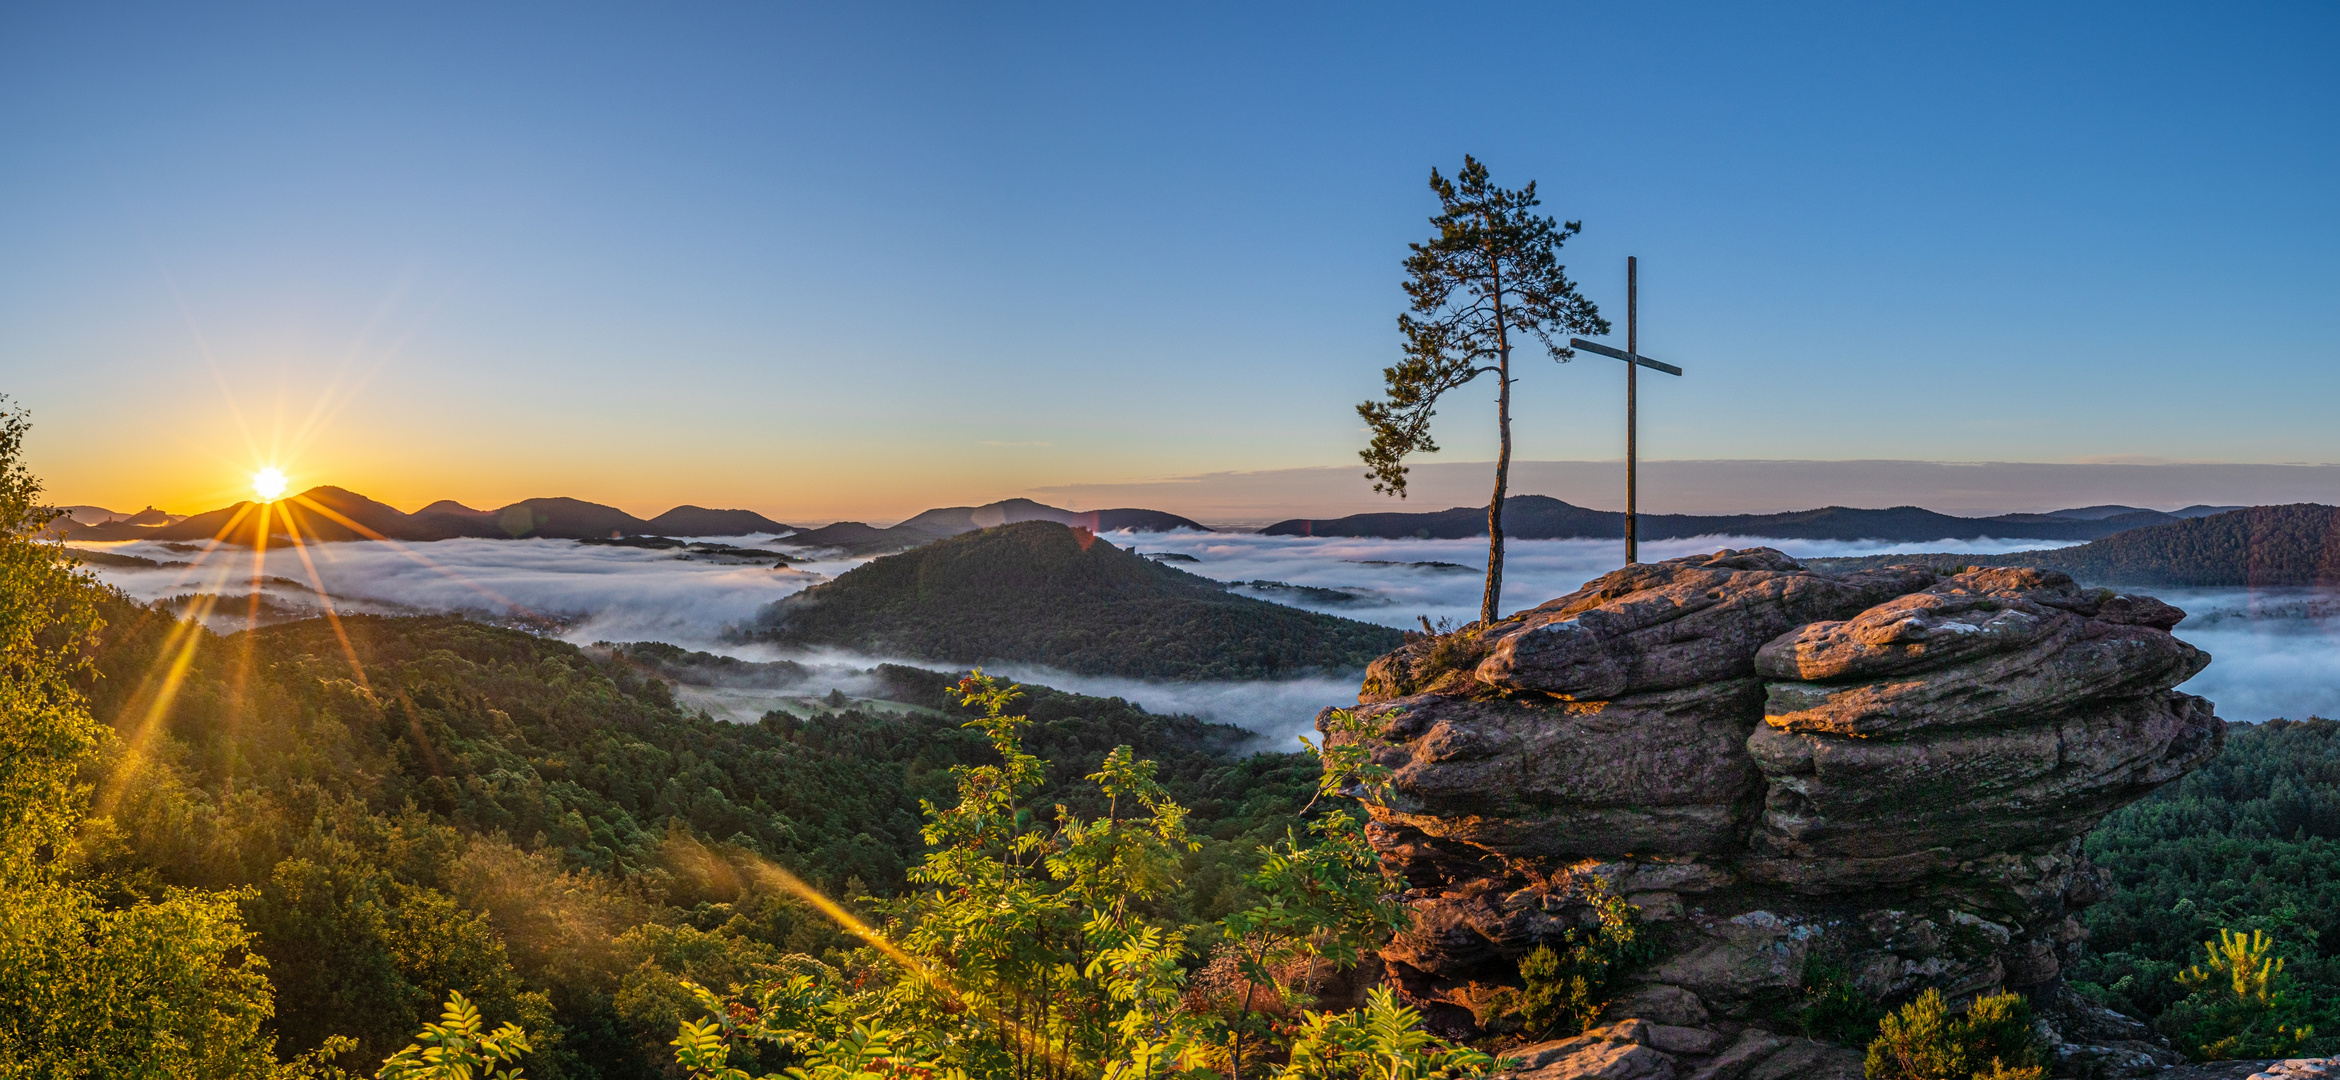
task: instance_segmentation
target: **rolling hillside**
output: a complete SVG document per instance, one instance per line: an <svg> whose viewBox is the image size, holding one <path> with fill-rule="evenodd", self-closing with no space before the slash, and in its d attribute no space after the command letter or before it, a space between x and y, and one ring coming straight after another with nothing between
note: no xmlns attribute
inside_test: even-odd
<svg viewBox="0 0 2340 1080"><path fill-rule="evenodd" d="M1066 510L1019 498L971 507L947 507L927 510L890 528L878 528L859 522L842 522L795 534L776 542L782 545L807 550L837 550L853 555L871 555L905 551L947 537L980 529L1032 521L1041 521L1085 528L1093 532L1131 531L1160 532L1186 528L1203 533L1211 530L1195 521L1166 512L1132 508L1082 512Z"/></svg>
<svg viewBox="0 0 2340 1080"><path fill-rule="evenodd" d="M670 536L738 536L756 533L789 533L793 528L752 511L736 509L712 509L684 504L648 520L651 531Z"/></svg>
<svg viewBox="0 0 2340 1080"><path fill-rule="evenodd" d="M1356 669L1400 643L1400 631L1230 594L1221 584L1147 560L1088 534L1053 522L1029 521L943 539L907 553L884 557L767 608L758 638L784 644L838 646L874 654L961 663L1019 661L1088 674L1174 679L1266 678Z"/></svg>
<svg viewBox="0 0 2340 1080"><path fill-rule="evenodd" d="M1956 554L1874 556L1855 559L1809 560L1816 565L1842 570L1891 563L1927 563L1941 565L2029 565L2061 570L2085 583L2111 586L2238 587L2340 586L2340 509L2318 503L2254 507L2132 530L2074 547L1991 556Z"/></svg>

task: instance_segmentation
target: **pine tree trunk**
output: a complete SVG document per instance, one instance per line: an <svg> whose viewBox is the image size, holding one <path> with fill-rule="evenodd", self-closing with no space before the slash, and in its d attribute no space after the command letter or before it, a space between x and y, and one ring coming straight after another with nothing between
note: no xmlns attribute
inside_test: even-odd
<svg viewBox="0 0 2340 1080"><path fill-rule="evenodd" d="M1508 371L1508 343L1500 346L1499 375L1499 454L1494 489L1488 509L1490 544L1487 572L1480 619L1482 626L1497 621L1502 587L1504 540L1502 513L1506 496L1509 460L1511 455L1510 382ZM1501 341L1502 329L1499 320L1498 331Z"/></svg>

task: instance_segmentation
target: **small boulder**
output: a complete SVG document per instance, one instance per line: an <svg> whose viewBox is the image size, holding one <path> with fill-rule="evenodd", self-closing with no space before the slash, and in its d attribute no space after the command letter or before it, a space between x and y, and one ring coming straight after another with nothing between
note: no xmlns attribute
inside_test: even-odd
<svg viewBox="0 0 2340 1080"><path fill-rule="evenodd" d="M1651 983L1632 987L1609 1005L1603 1016L1613 1021L1639 1017L1663 1025L1688 1026L1702 1025L1709 1020L1710 1014L1696 994L1677 986Z"/></svg>
<svg viewBox="0 0 2340 1080"><path fill-rule="evenodd" d="M1540 1044L1504 1055L1518 1059L1518 1068L1503 1075L1529 1080L1673 1080L1677 1076L1674 1059L1649 1044L1655 1026L1641 1020L1626 1020L1570 1039Z"/></svg>
<svg viewBox="0 0 2340 1080"><path fill-rule="evenodd" d="M1690 990L1709 1005L1738 1006L1769 993L1800 988L1810 942L1822 932L1819 926L1760 910L1725 919L1707 918L1695 924L1697 936L1672 955L1652 965L1638 977Z"/></svg>
<svg viewBox="0 0 2340 1080"><path fill-rule="evenodd" d="M1778 1035L1755 1028L1747 1029L1721 1053L1690 1074L1688 1080L1862 1080L1864 1069L1863 1055L1847 1048L1803 1038Z"/></svg>

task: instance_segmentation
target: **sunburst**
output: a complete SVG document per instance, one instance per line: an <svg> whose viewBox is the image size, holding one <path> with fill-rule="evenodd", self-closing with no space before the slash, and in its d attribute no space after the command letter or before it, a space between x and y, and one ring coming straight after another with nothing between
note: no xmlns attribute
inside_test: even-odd
<svg viewBox="0 0 2340 1080"><path fill-rule="evenodd" d="M276 466L268 466L257 471L252 477L252 489L261 502L272 502L282 497L288 486L287 476Z"/></svg>

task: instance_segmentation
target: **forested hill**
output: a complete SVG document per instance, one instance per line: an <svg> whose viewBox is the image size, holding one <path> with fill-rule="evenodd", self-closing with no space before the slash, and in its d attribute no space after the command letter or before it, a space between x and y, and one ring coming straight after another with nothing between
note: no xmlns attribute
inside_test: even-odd
<svg viewBox="0 0 2340 1080"><path fill-rule="evenodd" d="M2332 1016L2340 1013L2340 722L2312 719L2230 725L2225 751L2208 765L2111 815L2085 841L2087 856L2110 876L2112 895L2082 914L2090 949L2065 973L2077 987L2130 1015L2156 1019L2162 1031L2186 1046L2184 1010L2172 1009L2186 994L2174 976L2203 957L2203 942L2214 940L2219 930L2263 931L2273 938L2292 984L2284 1022L2311 1021L2328 1040Z"/></svg>
<svg viewBox="0 0 2340 1080"><path fill-rule="evenodd" d="M2036 554L2035 564L2061 569L2084 581L2141 586L2287 586L2340 585L2340 508L2317 503L2254 507L2193 520L2131 531L2076 547Z"/></svg>
<svg viewBox="0 0 2340 1080"><path fill-rule="evenodd" d="M2092 519L2043 514L2017 514L1983 518L1964 518L1908 506L1885 509L1828 508L1767 515L1639 514L1636 533L1644 540L1730 535L1794 539L1908 542L1957 538L2090 540L2141 527L2179 520L2176 515L2147 510ZM1487 535L1485 507L1459 507L1443 511L1419 513L1390 512L1361 514L1335 519L1291 519L1262 530L1269 535L1349 536L1456 539ZM1522 495L1504 501L1504 532L1513 539L1617 538L1623 534L1623 514L1584 508L1545 496Z"/></svg>
<svg viewBox="0 0 2340 1080"><path fill-rule="evenodd" d="M2340 509L2318 503L2250 507L2196 519L2137 529L2074 547L1999 555L1893 555L1811 561L1836 570L1894 563L2035 566L2061 570L2086 583L2116 586L2210 587L2340 586Z"/></svg>
<svg viewBox="0 0 2340 1080"><path fill-rule="evenodd" d="M275 991L273 1030L287 1058L338 1032L361 1040L341 1064L370 1070L460 990L496 1020L516 1020L539 1038L526 1075L547 1078L659 1078L679 1019L699 1015L680 979L718 987L779 973L785 954L830 955L856 944L776 884L770 868L785 869L839 899L894 893L922 852L920 799L950 801L953 766L998 760L945 690L952 676L902 667L882 671L883 695L917 708L848 706L806 719L776 712L748 726L707 720L678 709L661 681L558 641L448 618L344 617L347 647L323 619L219 637L127 603L110 602L90 703L120 736L95 781L98 818L83 840L77 870L118 902L182 887L243 890L240 912ZM1287 829L1315 784L1316 762L1297 753L1237 757L1252 745L1247 732L1104 700L1029 688L1027 746L1051 762L1050 783L1033 804L1101 813L1094 786L1080 782L1116 744L1160 763L1160 780L1193 812L1204 847L1181 866L1177 903L1207 913L1250 901L1241 876L1255 847ZM156 697L182 648L188 659L168 701Z"/></svg>
<svg viewBox="0 0 2340 1080"><path fill-rule="evenodd" d="M765 609L756 637L784 644L838 646L868 653L954 663L1027 662L1085 674L1171 679L1263 678L1358 669L1402 643L1401 631L1230 594L1220 583L1147 560L1088 533L1050 522L1030 521L965 534L872 562Z"/></svg>

